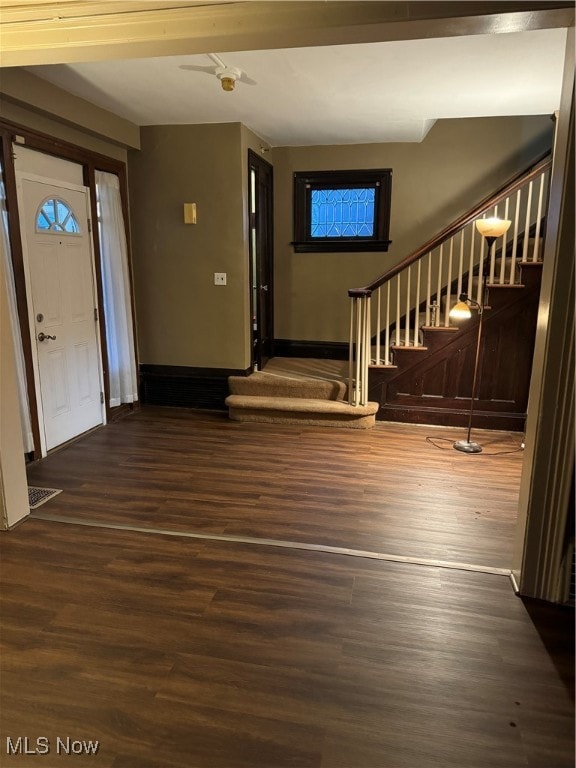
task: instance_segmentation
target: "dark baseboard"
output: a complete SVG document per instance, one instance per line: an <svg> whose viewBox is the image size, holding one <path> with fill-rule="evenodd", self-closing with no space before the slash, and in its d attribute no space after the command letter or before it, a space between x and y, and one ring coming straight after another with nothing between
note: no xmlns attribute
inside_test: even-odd
<svg viewBox="0 0 576 768"><path fill-rule="evenodd" d="M340 360L348 360L349 346L347 342L333 342L279 339L275 339L274 344L274 355L277 357L310 358Z"/></svg>
<svg viewBox="0 0 576 768"><path fill-rule="evenodd" d="M227 410L224 401L228 394L228 377L232 375L247 375L250 370L198 368L185 366L176 366L140 364L140 402L145 405L158 405L208 410Z"/></svg>
<svg viewBox="0 0 576 768"><path fill-rule="evenodd" d="M376 420L417 424L455 427L466 429L469 419L469 411L438 407L434 408L420 407L406 407L391 404L387 404L381 407L376 415ZM473 428L484 429L523 432L525 428L526 413L508 413L484 411L474 412L473 423Z"/></svg>

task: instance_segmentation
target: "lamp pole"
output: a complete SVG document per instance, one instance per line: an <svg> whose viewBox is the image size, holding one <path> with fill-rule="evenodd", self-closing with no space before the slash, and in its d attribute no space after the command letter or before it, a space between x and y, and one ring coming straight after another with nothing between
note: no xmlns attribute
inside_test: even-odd
<svg viewBox="0 0 576 768"><path fill-rule="evenodd" d="M491 249L496 239L505 233L510 226L511 221L494 218L479 219L475 222L477 230L487 243L487 257L482 272L481 303L475 301L464 294L459 297L459 304L453 309L468 310L467 316L470 317L469 305L476 306L478 310L478 328L470 407L466 440L455 441L452 448L465 453L479 453L483 450L479 444L470 440L474 407L474 401L476 397L479 375L479 367L483 325L483 318L486 296L486 278Z"/></svg>
<svg viewBox="0 0 576 768"><path fill-rule="evenodd" d="M480 304L471 299L466 297L467 302L477 306L478 312L478 328L476 349L474 366L471 399L466 440L455 441L453 445L454 449L467 453L480 453L483 449L478 443L470 441L474 408L478 379L480 352L482 336L485 294L486 276L484 272L482 280L482 303Z"/></svg>

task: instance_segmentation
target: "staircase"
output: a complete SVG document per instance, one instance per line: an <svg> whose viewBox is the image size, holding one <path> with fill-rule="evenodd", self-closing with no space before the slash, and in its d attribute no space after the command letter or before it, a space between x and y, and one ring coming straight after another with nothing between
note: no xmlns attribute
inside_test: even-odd
<svg viewBox="0 0 576 768"><path fill-rule="evenodd" d="M417 346L391 346L394 365L371 365L369 369L369 397L380 404L379 418L389 421L466 426L469 414L479 317L474 313L472 319L457 326L440 327L422 326L422 343ZM484 323L478 375L479 386L474 406L474 426L482 428L523 431L526 412L536 326L542 263L529 262L520 268L521 282L511 285L487 284Z"/></svg>
<svg viewBox="0 0 576 768"><path fill-rule="evenodd" d="M390 421L465 426L469 415L479 316L473 309L471 320L455 325L448 314L462 292L484 307L484 327L479 360L479 385L474 404L474 426L496 429L520 430L524 428L537 317L547 196L551 158L547 156L480 203L407 258L365 288L351 289L350 388L351 403L360 405L369 399L379 404L378 418ZM488 250L474 224L478 218L497 216L513 221L508 233Z"/></svg>
<svg viewBox="0 0 576 768"><path fill-rule="evenodd" d="M333 380L257 372L247 377L230 377L227 404L231 419L242 421L306 424L367 429L376 424L374 419L465 427L469 418L478 332L478 314L457 326L450 320L450 309L463 292L483 308L483 331L479 355L478 386L474 403L474 427L523 431L528 399L541 279L544 229L551 161L549 154L499 189L368 286L350 290L350 334L347 384ZM494 216L513 222L507 233L488 251L475 226L476 219Z"/></svg>

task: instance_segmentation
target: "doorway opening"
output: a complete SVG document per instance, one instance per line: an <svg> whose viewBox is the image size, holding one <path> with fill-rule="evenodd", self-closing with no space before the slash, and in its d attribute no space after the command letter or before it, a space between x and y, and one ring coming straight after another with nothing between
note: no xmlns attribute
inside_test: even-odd
<svg viewBox="0 0 576 768"><path fill-rule="evenodd" d="M249 202L249 236L251 320L251 367L261 370L273 355L274 330L273 261L273 167L250 149L248 152L249 178L248 198Z"/></svg>

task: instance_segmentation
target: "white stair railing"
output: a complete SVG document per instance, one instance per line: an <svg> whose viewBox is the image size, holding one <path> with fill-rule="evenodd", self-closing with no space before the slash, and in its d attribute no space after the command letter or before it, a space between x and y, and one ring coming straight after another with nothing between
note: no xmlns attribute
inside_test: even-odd
<svg viewBox="0 0 576 768"><path fill-rule="evenodd" d="M549 157L538 163L528 172L512 181L496 194L463 216L426 244L368 286L350 290L349 402L353 405L364 405L368 400L368 374L370 366L392 366L394 347L422 347L421 327L449 328L449 308L463 291L480 303L482 296L482 275L486 273L488 285L512 285L519 281L519 264L540 261L542 253L543 218L545 214L551 161ZM484 242L474 226L477 218L499 216L513 221L508 234L486 254Z"/></svg>

